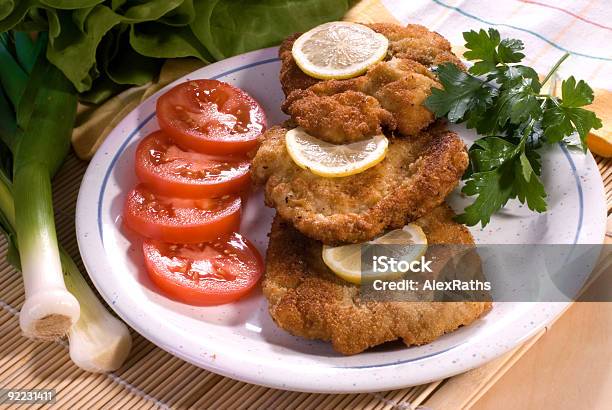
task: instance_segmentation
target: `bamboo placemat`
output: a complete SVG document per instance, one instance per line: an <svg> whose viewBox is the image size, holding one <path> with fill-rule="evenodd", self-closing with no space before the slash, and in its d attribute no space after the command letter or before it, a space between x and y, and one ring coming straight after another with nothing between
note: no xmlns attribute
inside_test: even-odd
<svg viewBox="0 0 612 410"><path fill-rule="evenodd" d="M80 370L69 359L66 342L44 343L26 339L21 334L18 323L18 312L24 301L22 281L19 274L3 260L7 245L3 239L0 243L0 365L0 388L47 388L57 390L57 402L53 408L136 408L140 409L153 408L292 408L299 409L322 408L410 409L423 404L428 408L443 409L461 408L475 401L543 335L544 330L523 345L482 367L446 380L389 392L343 395L308 394L271 389L240 382L214 374L189 364L165 352L134 332L134 344L130 358L122 368L110 374L89 374ZM56 217L59 238L84 272L77 246L74 228L75 205L79 186L87 164L71 156L55 179L54 186ZM612 210L612 160L597 159L606 189L608 211Z"/></svg>

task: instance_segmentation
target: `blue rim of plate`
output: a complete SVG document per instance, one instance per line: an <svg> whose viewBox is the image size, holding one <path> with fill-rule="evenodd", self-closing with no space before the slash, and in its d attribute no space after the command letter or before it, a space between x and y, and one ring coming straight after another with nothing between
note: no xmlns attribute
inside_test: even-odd
<svg viewBox="0 0 612 410"><path fill-rule="evenodd" d="M102 206L107 184L113 169L128 145L139 132L143 128L155 117L155 111L141 121L129 134L115 153L105 173L100 190L98 204L98 218L97 223L99 236L104 249L104 242L102 218ZM582 228L584 216L584 205L583 190L580 178L577 172L576 166L567 147L563 143L558 143L568 161L573 176L576 184L579 200L579 211L577 227L574 239L573 245L577 244ZM405 360L371 365L353 366L332 366L332 368L355 369L364 369L379 368L404 364L430 358L448 352L457 348L467 342L463 342L447 348L440 351ZM253 67L280 61L280 58L271 58L237 67L209 78L216 79Z"/></svg>

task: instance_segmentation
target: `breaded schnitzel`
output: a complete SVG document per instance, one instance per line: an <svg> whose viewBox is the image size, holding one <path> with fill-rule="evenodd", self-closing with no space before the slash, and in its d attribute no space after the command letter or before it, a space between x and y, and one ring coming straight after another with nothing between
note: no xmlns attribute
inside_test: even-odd
<svg viewBox="0 0 612 410"><path fill-rule="evenodd" d="M411 24L404 27L399 25L386 23L366 24L365 25L387 37L390 43L388 53L389 58L394 57L413 60L429 68L445 62L451 62L461 67L464 66L452 52L450 43L442 36L420 25ZM305 89L321 81L306 74L298 67L293 58L291 51L294 42L303 33L296 33L282 42L279 51L279 56L281 60L281 66L280 79L283 90L286 96L296 89Z"/></svg>
<svg viewBox="0 0 612 410"><path fill-rule="evenodd" d="M393 57L414 60L428 67L436 66L446 62L450 62L462 68L464 67L460 60L452 51L449 41L441 35L428 29L421 25L415 24L411 24L404 26L388 23L376 23L367 25L373 30L383 35L389 39L389 47L388 54Z"/></svg>
<svg viewBox="0 0 612 410"><path fill-rule="evenodd" d="M311 135L328 142L338 144L350 143L383 133L383 128L390 130L395 129L395 120L392 114L382 108L377 100L360 92L346 91L329 96L319 96L310 90L296 90L289 95L282 108L285 112L292 116L293 121Z"/></svg>
<svg viewBox="0 0 612 410"><path fill-rule="evenodd" d="M263 283L263 291L269 303L269 312L278 326L294 335L312 339L331 341L334 349L343 354L355 354L388 341L401 339L408 345L419 345L429 343L446 333L471 323L491 309L491 302L435 302L365 301L361 299L359 286L344 281L328 269L321 257L322 246L320 242L305 237L277 215L272 225L266 260L266 271ZM430 243L473 244L473 239L466 228L452 220L453 213L445 204L415 222L422 227Z"/></svg>
<svg viewBox="0 0 612 410"><path fill-rule="evenodd" d="M424 65L412 60L394 58L390 60L378 63L369 68L365 75L346 80L331 80L319 82L306 90L319 96L329 96L352 90L374 97L385 110L391 113L396 124L398 133L407 136L412 136L429 126L435 119L435 115L422 105L426 98L430 95L432 87L442 88L437 79ZM295 91L289 95L288 100L295 101L297 95L305 91ZM293 118L304 114L302 110L293 109L291 113ZM311 98L310 105L318 105L316 97ZM333 112L328 112L329 121L334 121Z"/></svg>
<svg viewBox="0 0 612 410"><path fill-rule="evenodd" d="M319 80L308 75L303 72L296 63L292 55L292 48L295 41L302 33L296 33L284 39L279 48L279 57L281 61L280 80L283 91L285 95L288 95L292 90L305 89L312 85L316 84Z"/></svg>
<svg viewBox="0 0 612 410"><path fill-rule="evenodd" d="M383 161L359 174L336 178L321 177L297 166L290 157L285 146L286 128L275 126L266 131L251 166L254 181L264 186L266 204L277 209L280 216L291 223L304 234L327 244L356 243L370 240L388 228L401 227L407 222L421 217L440 205L457 184L468 164L468 158L464 143L456 134L440 127L435 127L410 139L390 138L388 151Z"/></svg>

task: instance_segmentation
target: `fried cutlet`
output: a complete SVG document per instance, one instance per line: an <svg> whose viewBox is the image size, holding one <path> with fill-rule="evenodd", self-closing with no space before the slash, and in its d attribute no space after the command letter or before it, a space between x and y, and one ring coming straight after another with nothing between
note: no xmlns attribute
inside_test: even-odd
<svg viewBox="0 0 612 410"><path fill-rule="evenodd" d="M334 349L343 354L355 354L385 342L401 339L408 345L420 345L429 343L446 333L471 323L491 309L491 302L419 302L362 300L359 286L344 281L328 269L321 257L322 243L306 237L277 215L272 225L266 260L266 271L263 283L263 292L269 303L269 312L278 326L294 335L312 339L331 341ZM452 220L453 213L445 204L415 222L422 227L430 244L450 243L455 244L473 244L473 239L466 228Z"/></svg>
<svg viewBox="0 0 612 410"><path fill-rule="evenodd" d="M388 61L379 62L371 67L365 75L346 80L331 80L320 82L308 88L310 106L320 105L319 102L331 96L345 93L349 90L374 97L383 109L391 114L396 125L397 131L403 136L412 136L429 126L435 119L434 114L422 105L431 92L431 88L442 88L441 84L437 80L434 74L421 64L413 60L394 58ZM294 107L300 108L296 100L305 91L299 90L291 93L288 98L292 110L286 112L292 115L294 119L300 115L304 115L304 110L296 109ZM329 111L325 113L330 121L334 121L334 113ZM319 96L319 101L313 96Z"/></svg>
<svg viewBox="0 0 612 410"><path fill-rule="evenodd" d="M345 91L329 96L320 96L309 90L295 90L287 99L281 109L291 116L294 122L310 134L330 143L341 144L350 143L384 133L382 129L391 130L395 129L395 120L392 114L381 107L377 100L360 92L352 91Z"/></svg>
<svg viewBox="0 0 612 410"><path fill-rule="evenodd" d="M285 145L286 128L275 126L266 131L251 167L254 181L264 187L266 204L277 209L278 214L307 236L328 244L363 242L372 239L386 229L399 227L426 214L441 204L446 196L455 188L468 164L468 158L464 143L456 134L440 127L435 127L410 139L390 138L388 151L384 160L378 164L356 175L334 178L321 177L296 165L287 152Z"/></svg>
<svg viewBox="0 0 612 410"><path fill-rule="evenodd" d="M374 97L385 112L391 113L398 133L405 136L412 136L429 126L436 118L423 104L433 87L442 87L431 69L438 64L450 62L463 68L461 61L452 53L450 44L444 37L419 25L402 26L393 24L381 23L368 26L390 39L387 58L369 68L365 75L345 80L319 80L311 77L302 72L293 59L291 49L299 34L292 35L282 43L279 50L281 61L280 81L288 101L284 106L284 111L292 116L293 120L308 130L312 135L333 143L345 143L371 136L372 129L386 123L377 117L355 110L354 104L341 101L342 97L332 97L340 93L351 91ZM313 93L307 94L308 101L300 104L299 99L305 89ZM324 118L329 118L331 126L325 124ZM342 122L347 118L352 118L351 122Z"/></svg>
<svg viewBox="0 0 612 410"><path fill-rule="evenodd" d="M428 68L447 62L451 62L463 68L461 61L452 53L450 44L443 36L429 30L424 26L412 24L404 27L399 25L386 23L368 24L374 31L381 33L389 39L388 59L394 57L413 60ZM322 81L307 75L296 64L291 53L294 42L302 33L296 33L283 41L279 49L279 56L281 60L281 66L280 79L283 90L286 96L296 89L305 89L317 83Z"/></svg>
<svg viewBox="0 0 612 410"><path fill-rule="evenodd" d="M415 24L411 24L404 26L388 23L375 23L367 25L373 30L383 35L389 39L389 55L394 57L414 60L428 67L436 66L446 62L452 63L460 67L464 67L460 60L452 51L449 41L441 35L428 29L421 25Z"/></svg>
<svg viewBox="0 0 612 410"><path fill-rule="evenodd" d="M315 84L321 80L311 77L303 72L296 63L291 52L294 42L303 33L296 33L284 39L279 48L279 57L281 61L280 78L282 89L285 95L288 95L292 90L305 89Z"/></svg>

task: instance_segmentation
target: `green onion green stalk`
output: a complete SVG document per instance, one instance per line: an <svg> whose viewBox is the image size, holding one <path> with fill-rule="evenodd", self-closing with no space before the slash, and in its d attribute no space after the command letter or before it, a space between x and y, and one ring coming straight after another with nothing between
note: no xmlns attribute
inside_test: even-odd
<svg viewBox="0 0 612 410"><path fill-rule="evenodd" d="M67 291L64 282L54 220L51 185L51 179L64 160L70 148L70 137L76 113L77 99L72 86L59 71L41 56L34 67L23 92L17 94L19 99L11 98L16 109L17 133L13 137L13 190L15 206L15 227L26 298L19 317L22 330L27 336L45 339L52 339L63 336L79 318L79 304L75 297Z"/></svg>
<svg viewBox="0 0 612 410"><path fill-rule="evenodd" d="M20 313L20 325L25 335L34 338L52 340L68 334L70 341L70 354L73 361L85 370L97 372L113 370L119 367L127 356L131 347L131 337L126 326L110 314L96 297L67 253L59 247L56 234L52 200L51 179L62 164L70 148L70 138L76 113L77 101L76 91L61 71L47 61L38 45L47 43L45 35L28 47L28 38L14 34L0 33L0 66L11 58L13 62L0 67L0 120L1 160L0 173L0 223L9 241L10 249L7 259L22 271L26 299ZM18 39L21 46L19 54L14 47ZM26 79L17 87L14 78Z"/></svg>

